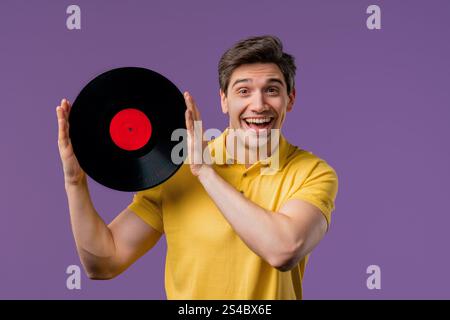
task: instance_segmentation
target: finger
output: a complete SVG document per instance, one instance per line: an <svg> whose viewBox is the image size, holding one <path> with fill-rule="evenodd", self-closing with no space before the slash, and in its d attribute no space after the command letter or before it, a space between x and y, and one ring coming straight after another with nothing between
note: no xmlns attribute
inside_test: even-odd
<svg viewBox="0 0 450 320"><path fill-rule="evenodd" d="M191 132L193 131L194 127L193 119L191 110L187 109L185 112L185 121L187 130Z"/></svg>
<svg viewBox="0 0 450 320"><path fill-rule="evenodd" d="M56 109L58 122L58 144L62 147L67 147L69 143L68 124L68 123L65 117L63 108L59 105Z"/></svg>
<svg viewBox="0 0 450 320"><path fill-rule="evenodd" d="M188 109L186 109L185 114L185 118L187 133L187 137L188 157L188 162L189 164L193 164L193 123L192 125L193 120L191 115L191 111Z"/></svg>
<svg viewBox="0 0 450 320"><path fill-rule="evenodd" d="M199 159L201 159L197 153L195 149L200 147L197 144L198 137L198 133L195 129L193 116L191 110L186 110L186 119L188 139L188 146L189 158L191 162L191 164L200 164Z"/></svg>
<svg viewBox="0 0 450 320"><path fill-rule="evenodd" d="M56 113L58 121L58 125L61 121L61 123L66 121L65 113L64 109L60 106L57 106L56 109Z"/></svg>
<svg viewBox="0 0 450 320"><path fill-rule="evenodd" d="M189 123L190 127L192 133L194 138L199 139L201 139L202 135L202 129L201 125L196 125L195 122L197 121L201 121L200 116L200 115L196 106L195 102L192 97L188 92L185 92L186 96L188 108L186 114L187 112L188 119L190 119Z"/></svg>
<svg viewBox="0 0 450 320"><path fill-rule="evenodd" d="M194 111L194 116L197 121L200 121L201 119L199 110L196 103L194 99L190 94L189 97L190 98L192 102L192 106Z"/></svg>
<svg viewBox="0 0 450 320"><path fill-rule="evenodd" d="M188 108L189 109L191 110L193 115L193 119L196 121L199 121L200 119L200 114L197 107L195 102L192 96L189 92L185 92L184 97L185 97L185 101Z"/></svg>
<svg viewBox="0 0 450 320"><path fill-rule="evenodd" d="M62 98L61 105L65 112L67 117L68 117L68 116L70 112L70 104L68 100L64 98L63 100Z"/></svg>
<svg viewBox="0 0 450 320"><path fill-rule="evenodd" d="M189 131L188 133L188 152L189 164L191 164L192 165L196 163L195 149L194 146L194 138L193 138L191 133Z"/></svg>
<svg viewBox="0 0 450 320"><path fill-rule="evenodd" d="M184 92L184 96L185 102L187 109L188 110L192 110L192 102L190 98L189 100L189 94L188 92Z"/></svg>

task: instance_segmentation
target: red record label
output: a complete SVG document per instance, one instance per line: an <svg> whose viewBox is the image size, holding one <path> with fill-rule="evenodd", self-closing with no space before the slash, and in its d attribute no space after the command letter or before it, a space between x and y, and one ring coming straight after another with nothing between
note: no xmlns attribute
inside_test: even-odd
<svg viewBox="0 0 450 320"><path fill-rule="evenodd" d="M110 126L110 135L114 143L120 148L129 151L137 150L146 145L150 138L152 133L152 128L151 123L145 113L137 109L131 108L123 109L115 115L111 121Z"/></svg>

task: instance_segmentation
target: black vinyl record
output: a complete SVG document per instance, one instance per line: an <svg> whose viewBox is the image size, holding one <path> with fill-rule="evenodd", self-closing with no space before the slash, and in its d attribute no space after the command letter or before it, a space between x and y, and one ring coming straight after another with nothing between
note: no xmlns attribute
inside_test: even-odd
<svg viewBox="0 0 450 320"><path fill-rule="evenodd" d="M170 140L175 129L185 129L185 114L186 106L182 94L173 83L160 74L144 68L126 67L111 70L99 75L85 86L74 101L69 118L69 133L75 154L82 168L92 179L109 188L121 191L138 191L154 187L171 177L181 166L183 162L174 163L171 158L172 149L181 142ZM180 155L184 159L187 155Z"/></svg>

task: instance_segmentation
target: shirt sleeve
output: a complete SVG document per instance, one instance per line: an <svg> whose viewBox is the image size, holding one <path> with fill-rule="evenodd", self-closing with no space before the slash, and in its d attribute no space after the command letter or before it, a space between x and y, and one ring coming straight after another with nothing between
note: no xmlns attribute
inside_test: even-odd
<svg viewBox="0 0 450 320"><path fill-rule="evenodd" d="M162 209L162 196L161 185L160 185L153 188L138 192L134 195L132 203L127 207L142 219L148 224L160 233L164 233Z"/></svg>
<svg viewBox="0 0 450 320"><path fill-rule="evenodd" d="M287 200L296 199L303 200L319 208L326 219L328 227L329 227L331 220L331 214L335 207L335 201L338 189L338 178L335 170L324 161L322 159L312 170L299 187L294 188Z"/></svg>

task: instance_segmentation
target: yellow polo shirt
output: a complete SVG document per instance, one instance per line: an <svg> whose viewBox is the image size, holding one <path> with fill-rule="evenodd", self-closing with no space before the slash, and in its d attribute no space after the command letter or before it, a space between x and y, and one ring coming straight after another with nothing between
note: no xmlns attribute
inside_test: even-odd
<svg viewBox="0 0 450 320"><path fill-rule="evenodd" d="M302 299L302 280L308 256L290 271L281 272L271 266L247 247L223 216L196 177L191 174L189 165L183 164L176 174L157 187L136 193L129 208L155 229L166 235L167 251L165 270L165 288L168 299ZM213 157L221 155L215 153L218 149L225 160L213 165L217 173L230 184L246 196L249 200L266 209L277 212L285 202L291 199L299 199L307 201L320 209L329 225L338 186L337 174L327 163L311 153L293 146L281 134L279 146L278 169L270 174L261 174L261 169L271 165L271 158L256 163L247 169L244 165L236 164L228 165L226 161L230 156L225 150L225 138L227 129L220 136L210 142L210 150Z"/></svg>

